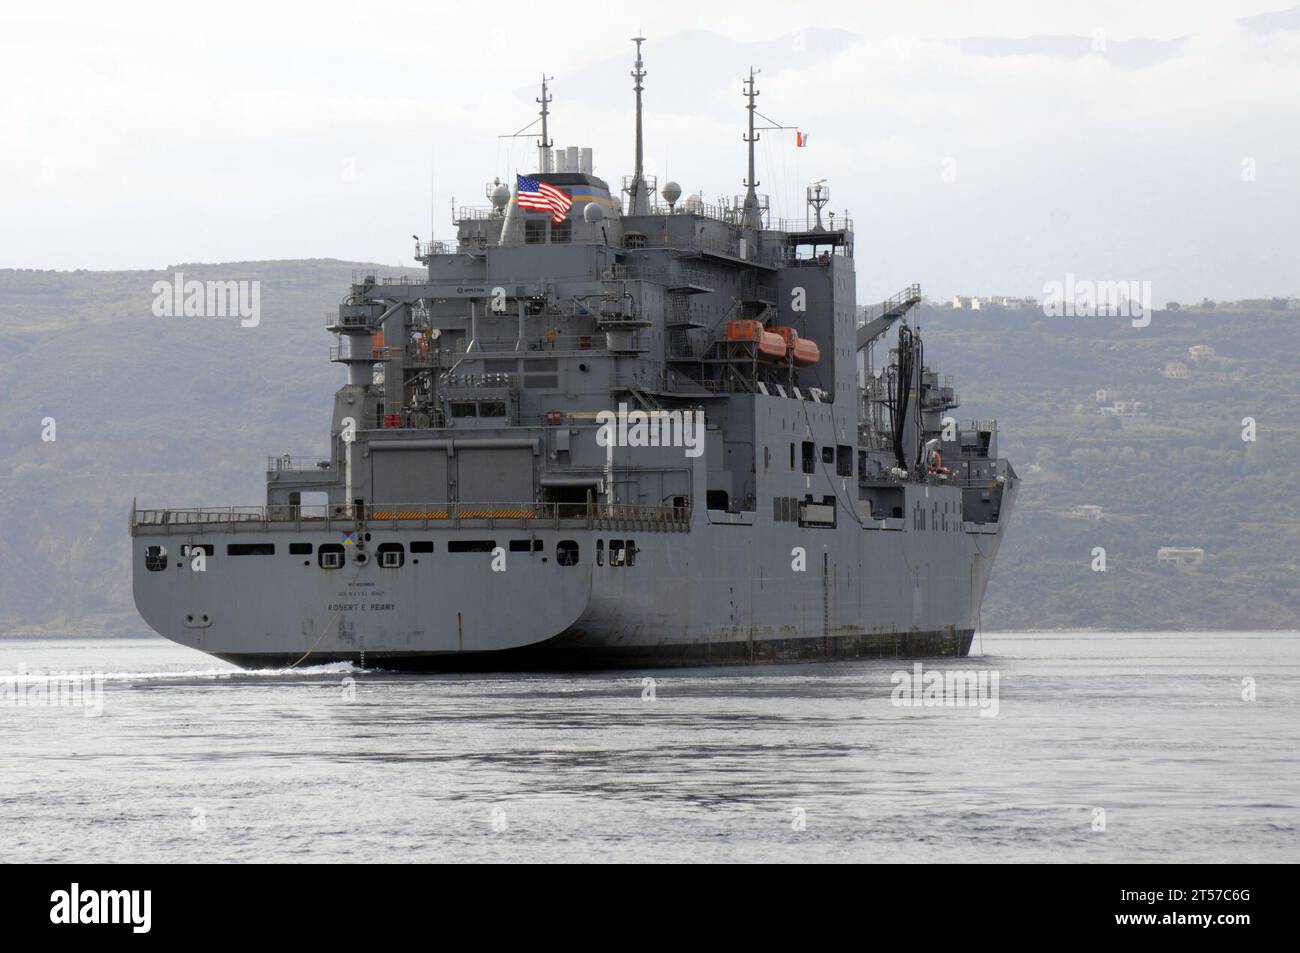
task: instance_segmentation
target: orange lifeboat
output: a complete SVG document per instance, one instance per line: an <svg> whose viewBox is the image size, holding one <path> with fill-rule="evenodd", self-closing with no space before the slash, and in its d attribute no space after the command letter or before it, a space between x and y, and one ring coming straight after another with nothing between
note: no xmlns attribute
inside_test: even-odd
<svg viewBox="0 0 1300 953"><path fill-rule="evenodd" d="M727 341L750 343L756 344L759 357L766 360L783 360L787 352L785 341L780 335L764 329L762 323L756 320L746 320L736 319L728 322L726 334Z"/></svg>
<svg viewBox="0 0 1300 953"><path fill-rule="evenodd" d="M795 366L807 366L817 363L820 358L820 349L815 341L800 338L796 341L793 354Z"/></svg>
<svg viewBox="0 0 1300 953"><path fill-rule="evenodd" d="M797 366L806 366L817 363L821 357L818 345L813 340L800 338L795 329L787 326L776 326L770 329L781 337L787 353Z"/></svg>
<svg viewBox="0 0 1300 953"><path fill-rule="evenodd" d="M755 342L760 340L763 330L761 322L754 320L730 320L727 326L726 336L728 341Z"/></svg>
<svg viewBox="0 0 1300 953"><path fill-rule="evenodd" d="M767 331L763 331L758 346L759 356L767 360L780 361L785 360L787 351L784 339L778 334Z"/></svg>

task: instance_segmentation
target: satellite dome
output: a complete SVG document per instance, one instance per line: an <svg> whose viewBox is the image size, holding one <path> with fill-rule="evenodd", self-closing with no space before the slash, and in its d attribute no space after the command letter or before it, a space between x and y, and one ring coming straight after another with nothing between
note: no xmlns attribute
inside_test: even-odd
<svg viewBox="0 0 1300 953"><path fill-rule="evenodd" d="M674 205L681 196L682 190L679 184L674 181L669 181L662 187L661 192L662 197L670 206Z"/></svg>
<svg viewBox="0 0 1300 953"><path fill-rule="evenodd" d="M588 202L583 211L583 218L589 224L593 224L601 221L604 217L604 211L603 207L593 202Z"/></svg>
<svg viewBox="0 0 1300 953"><path fill-rule="evenodd" d="M490 194L490 199L494 207L498 209L504 208L508 203L510 199L510 190L508 186L504 184L497 184Z"/></svg>
<svg viewBox="0 0 1300 953"><path fill-rule="evenodd" d="M701 196L697 193L693 193L684 200L683 207L685 211L692 212L698 212L702 210L703 204Z"/></svg>

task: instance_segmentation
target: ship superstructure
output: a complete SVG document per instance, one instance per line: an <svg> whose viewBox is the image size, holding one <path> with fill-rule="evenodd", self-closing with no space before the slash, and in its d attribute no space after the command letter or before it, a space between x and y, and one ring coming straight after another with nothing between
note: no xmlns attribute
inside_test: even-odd
<svg viewBox="0 0 1300 953"><path fill-rule="evenodd" d="M265 506L132 510L135 603L149 625L172 640L250 667L345 660L387 667L634 665L966 653L1018 481L1010 464L998 456L995 422L956 423L957 394L928 365L910 312L922 299L916 285L870 309L857 307L853 221L826 211L831 193L822 181L809 186L805 219L776 220L754 177L756 75L745 82L748 164L745 192L726 205L711 205L645 173L642 158L642 39L635 39L636 161L617 191L594 173L590 148L552 148L547 124L551 95L544 84L537 169L487 186L488 206L457 211L455 241L418 241L419 279L359 275L327 322L348 379L334 397L329 453L310 465L282 457L269 462ZM897 324L896 342L878 362L874 347Z"/></svg>

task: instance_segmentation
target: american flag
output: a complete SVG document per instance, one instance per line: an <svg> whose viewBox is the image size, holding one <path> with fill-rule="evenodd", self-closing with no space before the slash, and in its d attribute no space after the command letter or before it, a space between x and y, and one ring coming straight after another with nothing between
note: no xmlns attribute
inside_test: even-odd
<svg viewBox="0 0 1300 953"><path fill-rule="evenodd" d="M553 222L558 224L564 220L566 213L572 204L572 200L559 189L534 177L527 177L517 174L517 203L520 208L551 212Z"/></svg>

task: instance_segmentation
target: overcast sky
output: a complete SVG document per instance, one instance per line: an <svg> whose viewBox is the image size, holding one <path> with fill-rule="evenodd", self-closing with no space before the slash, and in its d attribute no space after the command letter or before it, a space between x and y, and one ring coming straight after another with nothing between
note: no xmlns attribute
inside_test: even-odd
<svg viewBox="0 0 1300 953"><path fill-rule="evenodd" d="M632 169L631 35L645 33L648 170L712 201L741 193L744 171L742 77L751 65L761 68L759 109L774 121L807 131L810 145L796 150L793 131L766 132L758 148L760 188L780 216L801 216L807 181L828 178L834 209L848 209L856 224L860 298L877 299L917 280L929 294L1037 294L1053 279L1149 280L1156 301L1300 293L1300 8L1261 0L1092 0L1088 2L670 2L644 3L418 3L28 4L6 11L0 51L0 267L151 269L184 262L327 257L411 265L411 234L452 236L450 204L482 205L485 182L536 166L532 140L500 139L535 118L534 85L543 70L554 77L552 135L557 145L593 146L597 173L614 184Z"/></svg>

